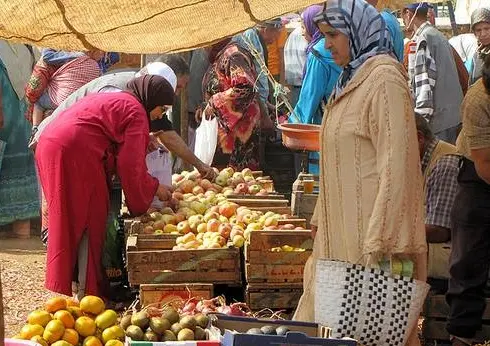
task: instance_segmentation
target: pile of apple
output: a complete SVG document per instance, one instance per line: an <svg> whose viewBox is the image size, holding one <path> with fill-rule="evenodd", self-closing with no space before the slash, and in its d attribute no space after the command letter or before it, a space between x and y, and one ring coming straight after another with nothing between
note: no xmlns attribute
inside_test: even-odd
<svg viewBox="0 0 490 346"><path fill-rule="evenodd" d="M217 206L212 207L203 215L194 215L189 218L188 222L188 226L185 231L185 235L178 237L174 249L211 249L229 247L229 246L242 247L249 238L252 231L257 230L262 230L267 225L272 226L277 225L279 219L284 218L284 216L271 212L263 213L259 211L254 211L244 207L240 207L234 203L225 202Z"/></svg>
<svg viewBox="0 0 490 346"><path fill-rule="evenodd" d="M196 196L211 191L217 193L222 193L225 197L233 194L242 195L249 195L266 196L268 192L264 185L266 184L262 177L255 178L251 170L246 168L240 172L235 172L231 166L220 171L214 168L217 174L214 182L201 178L200 174L196 171L191 172L183 171L182 173L172 175L172 181L173 187L178 196L181 194L192 193Z"/></svg>

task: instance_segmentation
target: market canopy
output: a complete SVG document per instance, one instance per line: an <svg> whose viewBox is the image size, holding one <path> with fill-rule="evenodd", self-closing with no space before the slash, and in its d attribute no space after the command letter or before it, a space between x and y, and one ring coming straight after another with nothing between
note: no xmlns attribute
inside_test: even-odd
<svg viewBox="0 0 490 346"><path fill-rule="evenodd" d="M0 13L0 38L45 47L69 50L84 50L98 48L107 51L131 53L161 53L185 50L207 45L222 38L229 36L253 26L258 22L301 9L321 1L315 0L4 0Z"/></svg>

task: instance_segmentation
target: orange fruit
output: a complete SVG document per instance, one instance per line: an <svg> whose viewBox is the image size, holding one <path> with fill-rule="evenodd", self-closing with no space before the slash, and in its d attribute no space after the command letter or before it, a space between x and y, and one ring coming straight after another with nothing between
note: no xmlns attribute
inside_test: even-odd
<svg viewBox="0 0 490 346"><path fill-rule="evenodd" d="M47 341L42 338L42 336L35 336L30 339L30 341L31 341L35 342L43 346L48 346L48 345Z"/></svg>
<svg viewBox="0 0 490 346"><path fill-rule="evenodd" d="M20 334L21 338L25 340L29 340L33 337L35 336L39 336L43 335L44 331L44 329L41 325L37 324L27 324L22 327Z"/></svg>
<svg viewBox="0 0 490 346"><path fill-rule="evenodd" d="M67 303L67 307L73 306L75 307L79 307L79 305L78 301L77 301L72 298L68 298L67 300L66 298Z"/></svg>
<svg viewBox="0 0 490 346"><path fill-rule="evenodd" d="M65 329L65 331L61 339L69 343L74 346L78 344L79 340L79 335L76 330L68 328L69 329Z"/></svg>
<svg viewBox="0 0 490 346"><path fill-rule="evenodd" d="M96 337L94 336L90 336L86 338L85 338L82 346L103 346L102 342Z"/></svg>
<svg viewBox="0 0 490 346"><path fill-rule="evenodd" d="M124 346L124 343L118 340L108 340L110 341L106 342L104 346Z"/></svg>
<svg viewBox="0 0 490 346"><path fill-rule="evenodd" d="M27 320L29 324L37 324L43 326L41 327L45 327L52 318L50 314L46 311L42 310L35 310L28 314Z"/></svg>
<svg viewBox="0 0 490 346"><path fill-rule="evenodd" d="M80 317L83 316L83 313L79 307L73 306L68 306L67 309L67 311L71 313L75 320Z"/></svg>
<svg viewBox="0 0 490 346"><path fill-rule="evenodd" d="M62 322L58 320L51 320L46 326L44 330L43 337L49 344L52 344L57 341L60 340L64 333L65 329L65 328Z"/></svg>
<svg viewBox="0 0 490 346"><path fill-rule="evenodd" d="M73 346L73 345L63 340L58 340L60 341L57 341L50 346Z"/></svg>
<svg viewBox="0 0 490 346"><path fill-rule="evenodd" d="M66 309L67 305L66 299L61 297L56 297L49 299L45 304L45 310L48 312L53 313L59 310L63 310Z"/></svg>
<svg viewBox="0 0 490 346"><path fill-rule="evenodd" d="M96 330L96 326L95 322L91 318L84 316L78 318L75 322L75 330L81 335L79 336L86 337L92 336L95 334Z"/></svg>
<svg viewBox="0 0 490 346"><path fill-rule="evenodd" d="M64 323L65 328L73 328L75 324L75 320L71 313L69 311L65 310L58 310L54 315L54 319L59 320Z"/></svg>
<svg viewBox="0 0 490 346"><path fill-rule="evenodd" d="M104 343L106 343L111 340L119 340L123 341L125 338L125 331L118 325L116 325L111 327L104 330L102 334L102 339Z"/></svg>
<svg viewBox="0 0 490 346"><path fill-rule="evenodd" d="M95 315L99 315L101 313L105 310L105 305L102 299L96 296L85 296L80 302L80 307L83 312Z"/></svg>

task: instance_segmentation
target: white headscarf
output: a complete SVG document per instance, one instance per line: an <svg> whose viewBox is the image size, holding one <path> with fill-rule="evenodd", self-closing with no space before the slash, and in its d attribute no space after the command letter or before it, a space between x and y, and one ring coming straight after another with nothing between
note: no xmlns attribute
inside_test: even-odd
<svg viewBox="0 0 490 346"><path fill-rule="evenodd" d="M137 73L136 72L135 78L142 76L146 74L153 75L157 75L162 77L166 79L170 84L173 88L174 92L176 91L177 83L177 77L173 70L166 64L161 62L153 62L148 64Z"/></svg>

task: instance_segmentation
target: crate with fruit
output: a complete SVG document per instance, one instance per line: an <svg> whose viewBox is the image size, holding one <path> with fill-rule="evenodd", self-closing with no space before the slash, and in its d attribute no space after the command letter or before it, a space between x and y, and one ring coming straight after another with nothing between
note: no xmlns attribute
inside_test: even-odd
<svg viewBox="0 0 490 346"><path fill-rule="evenodd" d="M288 227L285 229L267 229L260 231L251 232L249 241L245 247L246 273L246 278L248 283L267 283L302 282L304 266L312 251L312 246L311 231L307 230L291 230L290 227L295 226L286 224L281 227Z"/></svg>
<svg viewBox="0 0 490 346"><path fill-rule="evenodd" d="M311 231L297 228L303 228L289 222L288 224L267 226L262 230L251 232L249 241L245 247L245 271L247 283L246 296L246 301L252 309L270 308L275 309L295 309L303 291L303 279L304 267L312 251Z"/></svg>

